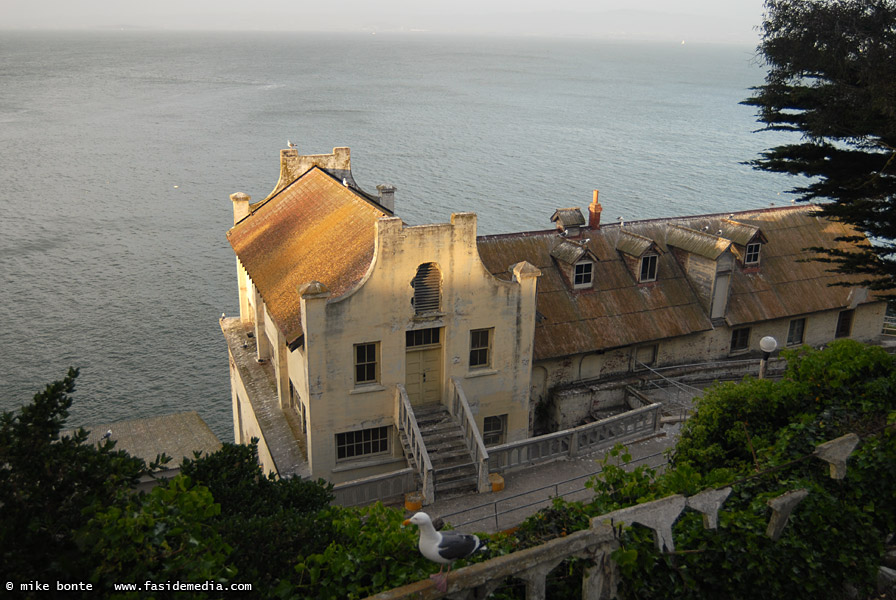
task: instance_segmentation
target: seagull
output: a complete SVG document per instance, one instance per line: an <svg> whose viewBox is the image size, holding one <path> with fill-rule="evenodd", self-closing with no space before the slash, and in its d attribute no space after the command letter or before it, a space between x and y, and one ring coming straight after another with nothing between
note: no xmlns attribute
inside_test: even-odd
<svg viewBox="0 0 896 600"><path fill-rule="evenodd" d="M288 140L287 142L287 146L291 149L293 149L297 147L297 145Z"/></svg>
<svg viewBox="0 0 896 600"><path fill-rule="evenodd" d="M404 525L414 524L418 526L419 532L418 549L424 557L440 564L439 574L433 574L429 577L435 580L437 590L443 592L447 591L447 576L451 569L451 565L455 560L467 557L480 550L485 549L484 545L477 536L470 534L465 534L452 531L440 532L436 530L429 515L423 512L418 512L410 518L404 521ZM443 574L443 569L447 563L448 571Z"/></svg>
<svg viewBox="0 0 896 600"><path fill-rule="evenodd" d="M101 439L104 440L108 440L111 438L112 434L112 430L110 428L102 437Z"/></svg>

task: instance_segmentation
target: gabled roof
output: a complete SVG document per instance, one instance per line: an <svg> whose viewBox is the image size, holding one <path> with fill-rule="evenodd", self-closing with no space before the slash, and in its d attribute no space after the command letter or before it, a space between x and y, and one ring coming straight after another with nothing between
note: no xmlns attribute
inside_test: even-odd
<svg viewBox="0 0 896 600"><path fill-rule="evenodd" d="M353 288L365 274L373 258L377 219L388 215L377 205L317 167L314 167L279 192L253 207L249 216L237 223L226 235L238 258L261 295L274 322L290 343L302 334L301 311L298 287L311 281L319 281L327 287L333 296L340 296Z"/></svg>
<svg viewBox="0 0 896 600"><path fill-rule="evenodd" d="M598 259L589 249L585 242L581 243L565 239L561 239L551 250L551 256L564 263L572 265L585 258L595 261Z"/></svg>
<svg viewBox="0 0 896 600"><path fill-rule="evenodd" d="M551 222L557 222L565 228L572 227L579 227L585 224L585 219L579 207L567 208L557 209L553 214L550 219Z"/></svg>
<svg viewBox="0 0 896 600"><path fill-rule="evenodd" d="M696 240L703 238L688 232L707 227L717 232L728 214L630 222L606 225L588 232L587 248L602 260L594 266L593 291L571 290L551 254L558 241L556 230L480 237L477 245L485 266L498 277L511 279L508 267L524 259L543 271L537 283L537 312L544 317L535 323L534 359L538 360L617 348L675 337L712 329L711 321L674 254L666 247L667 232L676 229ZM824 263L802 261L813 256L803 248L847 246L834 238L856 234L850 227L816 217L811 206L796 206L735 213L737 222L762 231L768 240L762 250L761 268L746 271L735 268L731 273L731 290L725 317L730 325L740 325L846 308L857 298L871 303L875 298L853 293L850 287L830 287L830 283L856 281L860 278L829 273ZM649 286L639 286L617 249L637 257L652 247L659 251L657 281ZM731 240L708 235L716 241L707 245L710 254L731 244Z"/></svg>
<svg viewBox="0 0 896 600"><path fill-rule="evenodd" d="M742 223L729 219L721 219L721 236L740 246L745 246L750 243L757 242L766 243L767 240L759 227Z"/></svg>
<svg viewBox="0 0 896 600"><path fill-rule="evenodd" d="M615 248L619 251L634 257L639 258L650 251L660 253L659 247L652 239L625 229L620 228Z"/></svg>
<svg viewBox="0 0 896 600"><path fill-rule="evenodd" d="M731 240L679 225L673 224L668 227L666 234L666 242L667 246L679 248L693 254L705 257L711 260L715 260L731 246Z"/></svg>

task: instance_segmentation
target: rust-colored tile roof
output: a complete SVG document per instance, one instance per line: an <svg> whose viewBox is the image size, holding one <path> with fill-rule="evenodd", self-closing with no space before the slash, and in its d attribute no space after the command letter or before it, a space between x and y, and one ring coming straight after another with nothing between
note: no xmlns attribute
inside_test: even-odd
<svg viewBox="0 0 896 600"><path fill-rule="evenodd" d="M260 293L272 318L290 343L302 334L300 299L297 289L300 285L316 280L326 285L333 296L339 296L353 288L366 272L372 260L377 219L387 215L376 206L337 181L321 169L314 167L278 193L252 207L250 215L235 225L227 234L234 251Z"/></svg>
<svg viewBox="0 0 896 600"><path fill-rule="evenodd" d="M702 241L701 230L719 231L727 214L629 222L622 227L615 223L584 232L588 248L600 261L594 265L594 290L572 290L551 254L559 238L555 230L480 237L477 245L484 264L498 277L510 279L508 267L524 259L543 271L537 285L537 310L545 317L536 323L534 357L538 360L650 342L711 329L710 319L665 240L671 225L693 230L690 236L696 243ZM739 266L733 271L726 319L731 326L846 307L849 303L850 287L829 287L829 283L849 280L845 276L828 273L824 264L798 261L810 256L805 247L839 245L833 238L854 233L849 227L814 217L810 205L734 213L740 236L761 231L768 242L762 246L759 269L743 269ZM622 256L621 248L637 256L647 249L649 239L660 251L656 282L639 284ZM700 247L701 254L714 254L731 243L711 234Z"/></svg>

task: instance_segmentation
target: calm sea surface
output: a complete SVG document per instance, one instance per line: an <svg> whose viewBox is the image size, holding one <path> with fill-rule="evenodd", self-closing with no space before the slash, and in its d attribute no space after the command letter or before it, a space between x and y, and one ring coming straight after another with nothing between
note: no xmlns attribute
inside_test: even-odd
<svg viewBox="0 0 896 600"><path fill-rule="evenodd" d="M227 351L217 320L221 313L238 313L234 256L224 236L233 219L228 194L242 190L258 201L273 189L279 174L279 152L290 138L302 153L327 153L335 146L351 146L356 182L371 192L382 182L397 186L396 211L410 224L446 221L455 211L477 211L480 234L549 228L549 215L558 207L588 206L592 189L599 189L605 222L748 209L790 202L782 192L796 183L740 164L784 138L758 133L752 109L738 104L765 76L750 47L617 43L578 40L462 38L421 35L191 34L128 32L86 33L0 33L0 380L0 410L13 410L72 365L82 369L69 424L84 425L196 409L223 441L232 441Z"/></svg>

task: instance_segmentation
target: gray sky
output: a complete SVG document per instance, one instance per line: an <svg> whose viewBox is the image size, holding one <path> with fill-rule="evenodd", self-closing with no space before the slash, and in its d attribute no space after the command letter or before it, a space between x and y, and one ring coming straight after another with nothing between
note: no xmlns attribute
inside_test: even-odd
<svg viewBox="0 0 896 600"><path fill-rule="evenodd" d="M625 39L647 39L701 42L755 43L759 39L755 27L761 22L763 0L556 0L546 3L541 0L344 0L327 3L302 0L80 0L0 0L0 29L119 29L354 31L386 32L393 31L420 31L525 35L565 35Z"/></svg>

